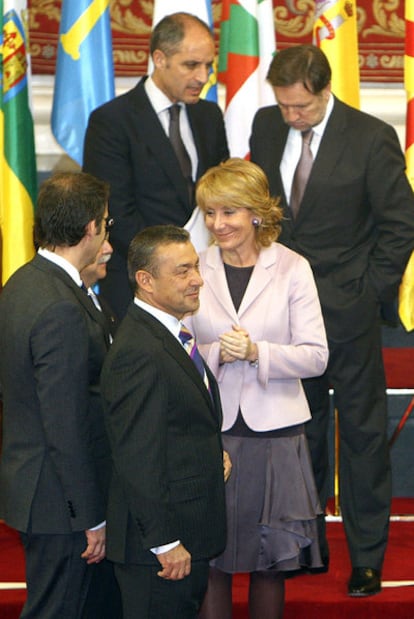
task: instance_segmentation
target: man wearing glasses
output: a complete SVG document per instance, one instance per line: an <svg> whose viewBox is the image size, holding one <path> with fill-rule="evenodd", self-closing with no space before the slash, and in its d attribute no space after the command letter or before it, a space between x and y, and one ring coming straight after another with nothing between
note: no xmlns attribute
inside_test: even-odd
<svg viewBox="0 0 414 619"><path fill-rule="evenodd" d="M90 301L80 275L83 268L94 261L105 240L109 193L107 184L83 173L61 173L45 181L40 189L35 220L35 237L39 250L34 259L16 272L6 284L0 298L0 397L3 403L3 441L0 465L0 517L19 532L24 546L26 564L27 598L21 617L80 619L83 615L85 599L91 597L90 585L94 571L101 568L105 553L105 523L106 499L110 462L102 415L99 384L101 366L109 345L109 332L103 315ZM120 616L116 604L116 589L109 570L100 587L109 598L101 603L111 614L96 609L88 616L116 618Z"/></svg>

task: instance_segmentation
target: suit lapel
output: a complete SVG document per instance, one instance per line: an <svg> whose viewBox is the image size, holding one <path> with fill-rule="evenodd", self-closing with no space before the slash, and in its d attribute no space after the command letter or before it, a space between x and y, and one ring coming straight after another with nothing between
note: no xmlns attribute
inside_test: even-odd
<svg viewBox="0 0 414 619"><path fill-rule="evenodd" d="M144 88L144 84L145 80L141 80L131 94L131 100L134 111L139 117L140 134L142 139L154 156L174 187L187 217L190 215L191 209L188 199L188 192L187 185L181 171L178 161L171 144L149 100Z"/></svg>
<svg viewBox="0 0 414 619"><path fill-rule="evenodd" d="M229 317L232 323L238 323L238 317L232 301L227 282L225 271L218 246L211 246L206 253L206 268L203 272L204 286L208 287L210 292Z"/></svg>
<svg viewBox="0 0 414 619"><path fill-rule="evenodd" d="M168 354L177 362L190 378L198 389L199 389L211 409L212 406L212 400L207 388L203 380L194 363L184 348L167 329L163 339L164 347Z"/></svg>
<svg viewBox="0 0 414 619"><path fill-rule="evenodd" d="M203 272L204 284L209 287L210 292L228 315L232 323L237 324L242 316L255 301L262 292L271 282L271 278L267 269L275 262L275 251L274 247L266 248L261 251L241 303L238 313L236 311L231 297L223 264L220 254L220 250L216 245L208 249L206 256L206 270Z"/></svg>
<svg viewBox="0 0 414 619"><path fill-rule="evenodd" d="M262 293L265 288L272 283L272 278L269 272L269 268L275 263L276 257L276 252L275 247L262 248L255 266L239 308L239 318L242 318L243 315Z"/></svg>
<svg viewBox="0 0 414 619"><path fill-rule="evenodd" d="M321 179L327 179L333 174L338 174L338 162L345 147L344 141L340 138L346 129L346 108L335 98L333 110L327 123L311 172L305 191L300 209L295 224L299 226L302 220L309 216L313 205L317 204L324 189L325 183L321 183ZM326 196L323 197L325 202Z"/></svg>
<svg viewBox="0 0 414 619"><path fill-rule="evenodd" d="M108 325L105 316L95 306L92 300L85 291L81 289L67 273L60 267L49 260L37 254L33 260L33 265L42 270L49 273L61 281L71 290L81 306L84 308L93 321L97 322L102 328L107 345L109 346L110 340Z"/></svg>
<svg viewBox="0 0 414 619"><path fill-rule="evenodd" d="M177 363L188 376L199 390L211 409L213 409L212 399L195 365L181 344L160 321L155 318L150 314L134 304L131 307L134 319L146 324L147 327L152 334L163 342L163 346L167 353L173 359L174 363Z"/></svg>
<svg viewBox="0 0 414 619"><path fill-rule="evenodd" d="M287 204L286 196L284 191L284 187L280 171L280 166L288 136L289 128L280 116L280 122L278 127L273 131L271 131L271 137L269 140L269 154L268 152L269 161L274 162L274 168L273 172L269 177L271 179L274 173L276 180L276 186L281 188L281 192L280 192L282 203Z"/></svg>
<svg viewBox="0 0 414 619"><path fill-rule="evenodd" d="M197 104L192 105L186 105L186 109L189 122L193 136L194 142L196 148L198 160L198 164L196 176L197 180L207 166L207 162L208 158L205 146L206 144L206 136L203 135L203 127L205 126L200 124Z"/></svg>

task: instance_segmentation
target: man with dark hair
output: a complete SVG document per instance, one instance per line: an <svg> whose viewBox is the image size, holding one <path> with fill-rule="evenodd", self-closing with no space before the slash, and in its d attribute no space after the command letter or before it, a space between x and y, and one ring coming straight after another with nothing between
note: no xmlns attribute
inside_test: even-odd
<svg viewBox="0 0 414 619"><path fill-rule="evenodd" d="M208 368L203 363L197 368L195 348L187 352L180 338L183 330L181 319L198 308L200 287L203 283L198 270L198 257L185 230L171 225L148 227L136 235L130 246L128 264L131 285L135 286L135 297L119 329L104 364L101 381L105 415L114 468L108 503L108 557L115 563L115 572L121 590L124 619L192 619L196 617L207 586L208 560L222 551L225 544L225 515L222 448L220 435L221 409L217 383ZM224 468L225 477L229 474L228 463Z"/></svg>
<svg viewBox="0 0 414 619"><path fill-rule="evenodd" d="M229 156L222 113L216 103L200 99L201 92L208 79L215 55L214 40L209 27L195 16L185 13L176 13L163 18L153 30L150 47L154 69L151 76L143 78L135 88L100 107L91 114L85 140L83 169L109 182L111 187L110 209L118 224L109 237L115 251L102 286L102 293L118 315L122 318L133 295L127 276L127 254L129 243L137 232L147 226L169 223L182 226L190 219L194 208L194 182L210 167L219 163Z"/></svg>
<svg viewBox="0 0 414 619"><path fill-rule="evenodd" d="M99 387L99 376L103 360L109 345L109 335L104 319L83 290L80 271L94 260L105 238L109 190L107 184L87 174L61 173L46 180L40 189L35 219L35 235L39 250L34 259L16 272L7 282L0 297L0 391L3 404L3 441L0 466L0 517L19 532L24 546L26 564L27 598L21 618L77 619L81 617L93 570L105 557L105 528L106 494L109 481L110 455L102 415Z"/></svg>
<svg viewBox="0 0 414 619"><path fill-rule="evenodd" d="M333 387L335 405L339 412L340 454L340 503L352 566L348 590L351 597L377 594L381 588L381 573L387 541L391 498L391 474L387 438L387 401L381 343L380 307L395 300L402 274L414 245L414 197L405 174L405 163L395 130L389 125L338 100L331 92L331 69L324 53L314 45L300 45L283 50L274 56L268 75L278 104L259 110L254 119L251 138L251 158L267 172L272 194L281 196L284 216L280 241L307 258L312 266L318 288L328 336L330 358L326 374L319 378L305 380L304 385L311 406L312 420L306 427L322 506L326 505L328 489L328 461L327 430L329 415L329 386ZM327 548L323 548L328 563Z"/></svg>

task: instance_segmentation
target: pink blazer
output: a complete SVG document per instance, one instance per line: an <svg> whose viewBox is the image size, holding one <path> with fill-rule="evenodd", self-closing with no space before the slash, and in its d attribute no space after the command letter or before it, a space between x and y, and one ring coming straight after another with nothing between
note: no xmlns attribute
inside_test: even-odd
<svg viewBox="0 0 414 619"><path fill-rule="evenodd" d="M238 312L234 308L228 288L219 248L214 245L200 255L200 268L204 283L200 297L200 310L185 321L196 337L200 351L216 377L219 385L223 409L223 431L233 426L240 406L247 425L258 432L299 424L310 419L310 412L300 379L321 375L326 368L328 357L327 340L316 287L310 267L306 259L282 245L275 243L261 251ZM258 367L252 367L246 360L219 365L219 334L231 330L233 323L245 328L259 348Z"/></svg>

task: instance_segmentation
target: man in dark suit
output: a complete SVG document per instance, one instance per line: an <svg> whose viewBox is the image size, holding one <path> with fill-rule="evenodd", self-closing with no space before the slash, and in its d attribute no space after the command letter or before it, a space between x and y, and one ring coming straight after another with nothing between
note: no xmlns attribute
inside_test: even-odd
<svg viewBox="0 0 414 619"><path fill-rule="evenodd" d="M215 52L213 37L208 26L193 15L177 13L160 20L152 34L150 48L154 69L151 76L142 79L134 89L100 107L91 114L85 138L83 169L109 182L111 187L110 210L117 223L110 237L114 252L106 278L102 285L102 292L119 317L123 316L133 295L128 282L126 261L129 243L137 232L147 226L168 223L183 226L191 217L194 207L194 193L190 186L210 167L229 157L222 113L216 103L200 100L201 89L207 83ZM185 178L169 137L169 107L179 103L181 136L191 164L191 179Z"/></svg>
<svg viewBox="0 0 414 619"><path fill-rule="evenodd" d="M27 599L21 618L77 619L81 617L92 573L105 556L105 525L106 497L110 471L110 454L103 421L99 387L99 378L103 359L109 345L109 334L102 313L97 310L81 286L80 270L94 260L105 238L109 189L107 184L87 174L57 174L45 181L40 189L35 219L35 237L40 249L34 259L20 269L9 279L0 296L0 391L3 404L3 441L0 466L0 516L21 534L26 561Z"/></svg>
<svg viewBox="0 0 414 619"><path fill-rule="evenodd" d="M381 344L380 305L395 300L402 274L414 244L414 196L405 175L405 161L394 129L380 120L344 104L331 94L331 70L323 51L311 45L303 45L283 50L274 57L268 74L278 105L259 110L253 122L251 141L251 156L267 173L272 193L281 197L285 215L280 241L305 256L311 263L318 288L329 341L330 357L327 373L319 379L304 381L313 416L307 430L321 502L326 505L328 482L327 429L329 409L328 388L333 387L336 406L339 412L341 509L353 568L348 587L350 595L361 596L379 593L381 571L387 541L391 494L391 475L387 439L387 404ZM290 207L294 173L302 148L301 133L313 129L313 135L304 133L305 141L310 142L313 164L296 217Z"/></svg>
<svg viewBox="0 0 414 619"><path fill-rule="evenodd" d="M225 544L225 518L223 460L220 434L221 410L217 384L208 367L203 365L201 374L179 339L182 318L199 307L199 288L203 283L198 270L198 258L187 231L172 225L148 227L136 235L131 244L128 261L129 278L136 288L135 296L121 325L104 364L101 381L106 422L114 466L114 474L110 489L108 512L108 557L113 561L122 596L124 619L191 619L196 617L207 586L208 560L222 551Z"/></svg>

